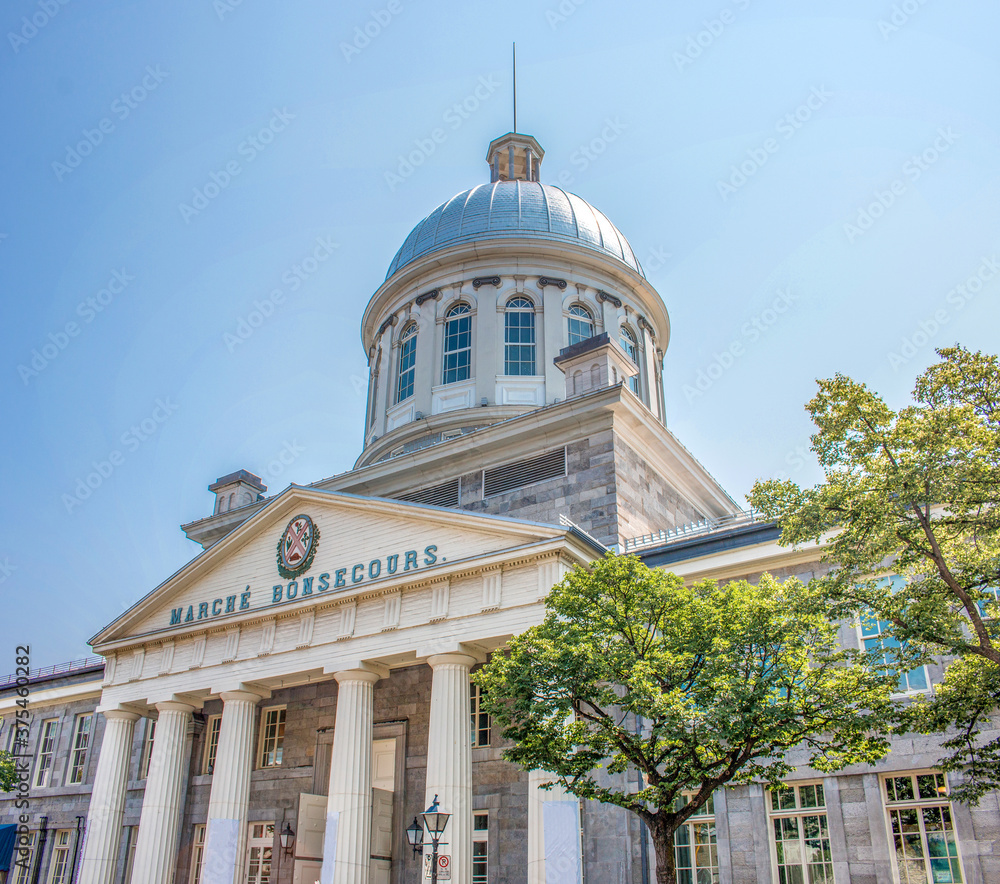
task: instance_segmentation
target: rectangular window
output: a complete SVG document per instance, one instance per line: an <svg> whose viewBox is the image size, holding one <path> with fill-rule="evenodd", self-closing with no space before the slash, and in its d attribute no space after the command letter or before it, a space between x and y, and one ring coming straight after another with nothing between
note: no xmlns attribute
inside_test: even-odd
<svg viewBox="0 0 1000 884"><path fill-rule="evenodd" d="M928 689L928 680L925 666L920 666L908 672L898 672L895 661L894 650L900 647L900 643L888 633L891 624L887 621L878 620L869 612L861 616L860 621L861 635L865 651L880 651L886 670L898 674L898 693L909 693Z"/></svg>
<svg viewBox="0 0 1000 884"><path fill-rule="evenodd" d="M206 825L194 825L192 848L191 884L200 884L205 844Z"/></svg>
<svg viewBox="0 0 1000 884"><path fill-rule="evenodd" d="M83 783L85 778L87 756L90 740L93 717L90 713L76 717L73 735L73 739L70 756L70 767L69 784L75 784Z"/></svg>
<svg viewBox="0 0 1000 884"><path fill-rule="evenodd" d="M152 753L155 732L156 720L149 717L146 721L146 727L143 742L142 754L140 760L139 779L146 779L148 776Z"/></svg>
<svg viewBox="0 0 1000 884"><path fill-rule="evenodd" d="M51 719L43 722L42 724L35 769L34 786L43 788L49 784L56 740L57 720Z"/></svg>
<svg viewBox="0 0 1000 884"><path fill-rule="evenodd" d="M282 760L286 710L284 706L265 708L262 712L260 740L260 767L264 768L280 766Z"/></svg>
<svg viewBox="0 0 1000 884"><path fill-rule="evenodd" d="M885 803L892 832L894 859L900 884L959 884L963 881L946 780L943 774L934 772L892 774L883 778Z"/></svg>
<svg viewBox="0 0 1000 884"><path fill-rule="evenodd" d="M50 864L49 884L69 884L70 864L70 846L71 830L56 830L53 841L53 849Z"/></svg>
<svg viewBox="0 0 1000 884"><path fill-rule="evenodd" d="M249 828L245 884L272 884L272 874L271 870L275 823L250 823Z"/></svg>
<svg viewBox="0 0 1000 884"><path fill-rule="evenodd" d="M818 783L788 786L770 792L769 812L771 819L771 848L777 874L774 880L781 884L834 884L832 857L823 786Z"/></svg>
<svg viewBox="0 0 1000 884"><path fill-rule="evenodd" d="M714 797L710 797L708 801L675 832L675 861L677 884L719 884L720 879L719 875L716 830L714 807ZM678 802L679 807L686 803L692 797L692 793L686 793L683 799Z"/></svg>
<svg viewBox="0 0 1000 884"><path fill-rule="evenodd" d="M202 773L210 776L213 772L217 754L219 736L221 729L222 715L213 715L208 717L205 733L205 747L203 761Z"/></svg>
<svg viewBox="0 0 1000 884"><path fill-rule="evenodd" d="M467 304L459 304L448 312L445 325L443 356L443 385L466 380L471 376L471 310Z"/></svg>
<svg viewBox="0 0 1000 884"><path fill-rule="evenodd" d="M489 817L488 812L475 812L473 818L473 857L472 884L487 884L488 880L489 846L488 838L489 832Z"/></svg>
<svg viewBox="0 0 1000 884"><path fill-rule="evenodd" d="M490 745L490 716L481 708L482 698L482 691L479 685L471 684L470 689L471 725L472 747L484 747Z"/></svg>
<svg viewBox="0 0 1000 884"><path fill-rule="evenodd" d="M33 866L36 832L29 832L29 840L26 846L17 844L13 853L11 871L13 884L29 884ZM21 852L23 846L24 852Z"/></svg>
<svg viewBox="0 0 1000 884"><path fill-rule="evenodd" d="M508 304L505 313L505 366L504 373L509 376L530 376L535 374L535 321L533 304L525 298L514 298Z"/></svg>
<svg viewBox="0 0 1000 884"><path fill-rule="evenodd" d="M125 865L122 881L122 884L132 884L133 878L138 831L138 826L125 827L125 840L126 844Z"/></svg>

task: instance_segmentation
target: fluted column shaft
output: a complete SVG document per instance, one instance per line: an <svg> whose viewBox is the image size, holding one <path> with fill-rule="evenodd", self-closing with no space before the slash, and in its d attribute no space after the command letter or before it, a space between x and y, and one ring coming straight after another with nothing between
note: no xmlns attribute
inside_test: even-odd
<svg viewBox="0 0 1000 884"><path fill-rule="evenodd" d="M86 832L79 879L80 884L112 884L119 850L131 750L135 722L140 715L122 710L108 710L103 713L106 721L87 818Z"/></svg>
<svg viewBox="0 0 1000 884"><path fill-rule="evenodd" d="M541 771L530 771L528 791L528 871L527 884L579 884L581 877L579 800L558 784L546 790L541 788L542 784L554 782L553 775Z"/></svg>
<svg viewBox="0 0 1000 884"><path fill-rule="evenodd" d="M238 884L237 876L241 868L246 846L248 807L252 766L256 708L261 696L248 692L239 691L220 694L224 704L214 767L208 814L205 851L201 879L202 884Z"/></svg>
<svg viewBox="0 0 1000 884"><path fill-rule="evenodd" d="M426 802L428 808L437 794L441 811L452 814L441 840L447 845L439 851L451 856L452 881L456 884L470 884L472 876L472 785L471 762L470 669L476 662L473 657L461 654L444 654L429 657L428 664L433 668L427 763ZM430 853L429 839L425 851Z"/></svg>
<svg viewBox="0 0 1000 884"><path fill-rule="evenodd" d="M173 701L156 704L158 717L141 813L134 867L139 870L144 884L171 884L177 855L179 819L182 802L183 762L186 737L193 707Z"/></svg>
<svg viewBox="0 0 1000 884"><path fill-rule="evenodd" d="M330 775L321 884L369 884L372 800L371 775L373 724L373 686L380 676L365 670L348 670L334 673L339 685Z"/></svg>

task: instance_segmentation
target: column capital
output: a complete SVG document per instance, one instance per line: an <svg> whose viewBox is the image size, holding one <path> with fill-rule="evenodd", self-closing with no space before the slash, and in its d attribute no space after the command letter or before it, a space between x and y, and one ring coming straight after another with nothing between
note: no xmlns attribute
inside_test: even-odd
<svg viewBox="0 0 1000 884"><path fill-rule="evenodd" d="M135 722L142 716L138 713L129 709L119 708L99 710L104 717L108 720L119 720Z"/></svg>
<svg viewBox="0 0 1000 884"><path fill-rule="evenodd" d="M184 713L192 713L201 707L189 703L183 702L178 699L172 699L155 703L154 705L158 712L163 712L172 711Z"/></svg>
<svg viewBox="0 0 1000 884"><path fill-rule="evenodd" d="M433 669L446 665L458 665L470 668L480 661L475 657L467 654L455 653L433 655L427 658L427 664Z"/></svg>
<svg viewBox="0 0 1000 884"><path fill-rule="evenodd" d="M384 676L378 672L367 669L350 669L337 671L333 673L334 677L339 684L352 683L350 682L374 684Z"/></svg>
<svg viewBox="0 0 1000 884"><path fill-rule="evenodd" d="M243 690L234 690L230 691L224 691L219 694L224 703L229 702L247 702L255 704L261 701L264 697L254 692Z"/></svg>

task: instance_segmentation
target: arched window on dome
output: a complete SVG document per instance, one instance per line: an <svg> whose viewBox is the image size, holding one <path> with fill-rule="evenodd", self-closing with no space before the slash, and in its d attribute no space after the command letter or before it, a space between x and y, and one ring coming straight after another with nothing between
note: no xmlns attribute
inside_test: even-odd
<svg viewBox="0 0 1000 884"><path fill-rule="evenodd" d="M378 385L382 352L380 347L376 357L374 366L372 370L369 387L368 420L369 428L373 426L375 422L378 393Z"/></svg>
<svg viewBox="0 0 1000 884"><path fill-rule="evenodd" d="M443 374L443 383L447 384L467 380L471 374L472 337L471 332L471 309L468 304L460 303L451 308L446 315L444 335Z"/></svg>
<svg viewBox="0 0 1000 884"><path fill-rule="evenodd" d="M633 363L638 367L640 365L639 358L638 348L635 336L631 330L626 326L622 326L620 330L620 344ZM636 395L640 395L639 379L637 374L629 378L629 386Z"/></svg>
<svg viewBox="0 0 1000 884"><path fill-rule="evenodd" d="M417 340L417 327L415 323L410 323L403 331L400 338L400 346L397 381L396 402L401 402L413 395L414 389L416 348Z"/></svg>
<svg viewBox="0 0 1000 884"><path fill-rule="evenodd" d="M579 304L575 304L569 309L568 328L568 345L571 346L589 338L593 336L595 331L593 317L589 309Z"/></svg>
<svg viewBox="0 0 1000 884"><path fill-rule="evenodd" d="M526 376L535 374L535 319L533 302L524 297L518 296L508 300L505 311L505 375Z"/></svg>

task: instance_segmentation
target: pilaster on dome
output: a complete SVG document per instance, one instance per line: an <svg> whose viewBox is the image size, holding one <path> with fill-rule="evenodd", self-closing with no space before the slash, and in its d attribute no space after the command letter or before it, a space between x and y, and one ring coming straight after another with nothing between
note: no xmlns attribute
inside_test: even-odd
<svg viewBox="0 0 1000 884"><path fill-rule="evenodd" d="M516 180L538 182L541 162L544 156L544 151L536 140L529 135L510 132L490 142L486 158L491 170L491 182Z"/></svg>

